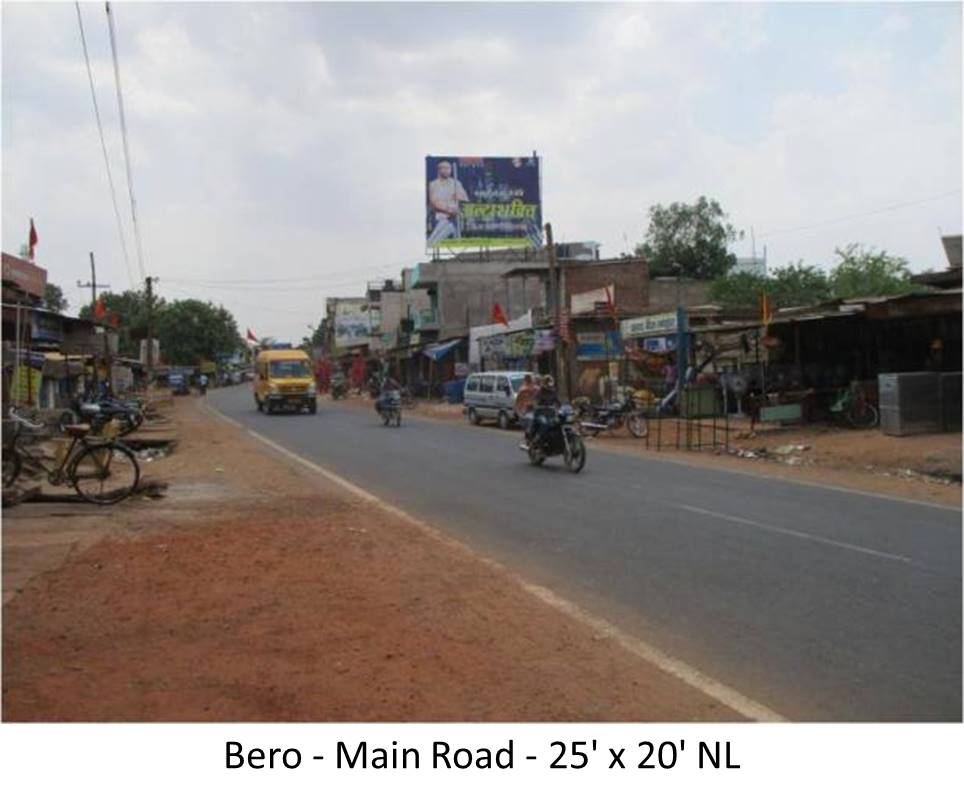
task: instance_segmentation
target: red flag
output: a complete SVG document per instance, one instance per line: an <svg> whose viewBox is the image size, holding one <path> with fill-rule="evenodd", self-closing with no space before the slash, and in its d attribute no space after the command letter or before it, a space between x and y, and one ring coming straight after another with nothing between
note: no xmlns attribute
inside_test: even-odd
<svg viewBox="0 0 964 805"><path fill-rule="evenodd" d="M500 305L495 303L492 310L492 322L504 325L505 326L509 326L508 320Z"/></svg>
<svg viewBox="0 0 964 805"><path fill-rule="evenodd" d="M607 314L611 317L615 325L618 327L619 322L618 315L618 311L616 307L610 287L607 285L605 287L606 299L607 297L606 306Z"/></svg>
<svg viewBox="0 0 964 805"><path fill-rule="evenodd" d="M30 222L30 229L28 243L29 258L31 262L35 260L35 248L39 241L39 240L33 219L31 217Z"/></svg>
<svg viewBox="0 0 964 805"><path fill-rule="evenodd" d="M110 317L109 322L111 327L115 329L119 329L120 325L120 317L117 313L113 313Z"/></svg>
<svg viewBox="0 0 964 805"><path fill-rule="evenodd" d="M94 321L102 321L107 314L106 305L103 298L99 298L94 309Z"/></svg>
<svg viewBox="0 0 964 805"><path fill-rule="evenodd" d="M257 343L258 339L250 329L247 329L246 338L247 341Z"/></svg>

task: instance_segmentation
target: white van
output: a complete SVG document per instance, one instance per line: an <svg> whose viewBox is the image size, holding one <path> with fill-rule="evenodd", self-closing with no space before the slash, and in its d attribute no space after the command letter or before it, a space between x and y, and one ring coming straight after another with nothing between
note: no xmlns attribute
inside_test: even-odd
<svg viewBox="0 0 964 805"><path fill-rule="evenodd" d="M501 428L505 429L519 420L514 409L517 394L523 383L524 377L530 372L514 371L475 372L467 378L464 393L463 411L472 424L478 424L485 419L495 419Z"/></svg>

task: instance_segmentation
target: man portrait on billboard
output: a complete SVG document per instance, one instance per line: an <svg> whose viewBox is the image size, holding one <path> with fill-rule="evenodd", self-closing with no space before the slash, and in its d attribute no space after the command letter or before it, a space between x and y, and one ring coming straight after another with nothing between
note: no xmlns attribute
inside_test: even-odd
<svg viewBox="0 0 964 805"><path fill-rule="evenodd" d="M469 201L469 197L459 180L453 176L453 167L451 162L442 159L437 165L437 177L428 183L428 203L434 222L434 227L427 240L427 244L431 246L443 240L458 237L459 203Z"/></svg>

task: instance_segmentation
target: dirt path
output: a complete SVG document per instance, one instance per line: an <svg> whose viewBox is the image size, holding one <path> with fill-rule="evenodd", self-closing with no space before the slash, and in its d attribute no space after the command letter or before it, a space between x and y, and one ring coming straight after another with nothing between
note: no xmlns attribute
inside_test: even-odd
<svg viewBox="0 0 964 805"><path fill-rule="evenodd" d="M169 498L59 518L44 515L41 504L26 504L10 511L4 518L4 573L18 574L18 587L3 608L3 716L4 720L287 721L737 720L737 714L615 644L612 640L540 601L502 572L465 550L324 486L312 472L279 457L234 428L199 411L192 400L179 400L175 414L182 442L176 453L149 466L153 476L173 481Z"/></svg>

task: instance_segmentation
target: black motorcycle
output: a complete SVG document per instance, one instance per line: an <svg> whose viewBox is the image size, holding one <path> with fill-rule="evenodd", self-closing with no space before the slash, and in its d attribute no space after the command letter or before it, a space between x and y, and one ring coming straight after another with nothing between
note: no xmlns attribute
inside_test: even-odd
<svg viewBox="0 0 964 805"><path fill-rule="evenodd" d="M331 394L332 400L337 400L347 398L349 388L347 380L332 380L331 385Z"/></svg>
<svg viewBox="0 0 964 805"><path fill-rule="evenodd" d="M536 411L533 415L537 417L546 417L544 427L527 430L527 439L519 447L527 452L530 463L536 466L542 465L547 458L562 456L566 467L571 473L579 473L586 463L586 448L581 436L577 433L575 411L569 406L563 406L557 411Z"/></svg>
<svg viewBox="0 0 964 805"><path fill-rule="evenodd" d="M95 398L76 396L70 400L67 409L61 415L58 421L58 429L65 434L67 426L84 423L90 424L92 433L99 434L108 421L117 420L119 424L118 436L125 436L135 431L143 424L144 415L138 406L106 396Z"/></svg>
<svg viewBox="0 0 964 805"><path fill-rule="evenodd" d="M648 422L645 412L639 409L631 396L627 396L621 401L614 401L601 405L593 405L586 397L574 401L579 432L585 436L595 436L602 432L616 430L625 426L635 438L644 438L648 432Z"/></svg>
<svg viewBox="0 0 964 805"><path fill-rule="evenodd" d="M386 394L379 397L375 403L375 409L381 418L384 426L391 426L400 427L401 423L401 394L397 391L391 391Z"/></svg>

